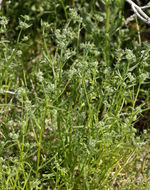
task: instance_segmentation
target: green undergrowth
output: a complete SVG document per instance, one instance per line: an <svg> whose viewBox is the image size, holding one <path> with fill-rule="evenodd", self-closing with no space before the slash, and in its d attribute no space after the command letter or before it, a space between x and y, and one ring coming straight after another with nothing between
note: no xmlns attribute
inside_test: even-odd
<svg viewBox="0 0 150 190"><path fill-rule="evenodd" d="M80 0L64 1L66 0L55 1L47 0L37 1L21 1L3 1L0 20L0 139L0 190L73 190L132 189L146 190L150 189L149 141L150 105L150 83L149 76L150 62L149 51L150 45L148 41L141 39L146 31L146 27L136 19L132 22L131 26L124 27L124 2L120 0L114 1Z"/></svg>

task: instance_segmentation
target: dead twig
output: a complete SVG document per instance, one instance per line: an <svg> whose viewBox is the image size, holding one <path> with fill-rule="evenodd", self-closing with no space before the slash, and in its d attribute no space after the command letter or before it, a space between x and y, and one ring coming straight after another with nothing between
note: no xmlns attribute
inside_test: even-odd
<svg viewBox="0 0 150 190"><path fill-rule="evenodd" d="M134 10L135 15L136 15L144 22L148 24L150 24L150 17L148 16L147 15L144 11L145 10L149 8L150 8L150 1L146 6L140 7L137 5L131 0L125 0L131 5L133 12Z"/></svg>

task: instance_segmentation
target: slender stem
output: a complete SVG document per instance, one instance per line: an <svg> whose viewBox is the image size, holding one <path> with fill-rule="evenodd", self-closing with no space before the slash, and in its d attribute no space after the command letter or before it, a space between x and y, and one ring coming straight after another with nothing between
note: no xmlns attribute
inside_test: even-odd
<svg viewBox="0 0 150 190"><path fill-rule="evenodd" d="M61 3L64 10L65 16L68 23L68 16L65 5L64 4L63 0L61 0Z"/></svg>
<svg viewBox="0 0 150 190"><path fill-rule="evenodd" d="M46 40L44 36L45 36L45 32L43 28L43 37L44 49L47 56L49 62L50 62L53 74L53 75L55 79L56 74L55 73L54 64L49 53L47 45Z"/></svg>
<svg viewBox="0 0 150 190"><path fill-rule="evenodd" d="M108 67L109 65L109 36L110 22L110 10L109 1L106 1L106 43L105 41L106 45L106 48L105 46L106 50L106 63Z"/></svg>
<svg viewBox="0 0 150 190"><path fill-rule="evenodd" d="M22 29L21 29L18 36L17 41L17 46L19 44L21 35L22 33Z"/></svg>
<svg viewBox="0 0 150 190"><path fill-rule="evenodd" d="M43 90L45 94L45 100L46 98L45 104L45 108L43 118L42 124L40 129L40 133L39 137L38 146L37 161L36 176L38 178L39 171L40 165L40 159L41 153L42 141L43 133L45 125L45 122L47 110L47 99L44 87L43 85Z"/></svg>
<svg viewBox="0 0 150 190"><path fill-rule="evenodd" d="M138 23L138 20L136 16L136 25L138 36L139 45L141 46L141 40L140 27Z"/></svg>

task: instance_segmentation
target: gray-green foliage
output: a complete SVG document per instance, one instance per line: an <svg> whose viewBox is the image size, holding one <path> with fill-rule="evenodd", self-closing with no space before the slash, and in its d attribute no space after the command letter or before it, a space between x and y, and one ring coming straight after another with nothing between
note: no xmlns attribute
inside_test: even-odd
<svg viewBox="0 0 150 190"><path fill-rule="evenodd" d="M149 114L149 42L141 43L136 34L130 33L129 29L121 28L124 20L122 13L123 5L122 1L69 1L58 1L44 0L40 1L11 1L2 6L3 15L0 19L1 28L0 55L0 137L0 189L27 189L116 189L125 189L150 188L147 180L149 167L147 163L148 144L147 138L147 128L141 137L137 136L138 128L133 128L143 113ZM141 154L144 149L145 153L141 160Z"/></svg>

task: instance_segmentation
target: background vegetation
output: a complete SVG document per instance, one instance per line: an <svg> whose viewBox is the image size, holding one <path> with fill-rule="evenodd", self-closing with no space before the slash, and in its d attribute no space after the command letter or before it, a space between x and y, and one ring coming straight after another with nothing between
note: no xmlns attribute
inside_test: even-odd
<svg viewBox="0 0 150 190"><path fill-rule="evenodd" d="M121 0L105 0L101 1L95 0L34 0L30 1L20 0L3 1L0 15L0 189L5 190L51 190L71 190L133 189L150 189L149 139L150 113L150 80L149 76L150 68L149 50L150 46L149 39L149 27L136 18L126 26L125 21L132 13L130 7ZM148 1L142 1L144 6Z"/></svg>

